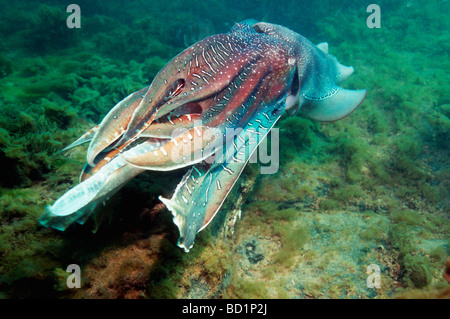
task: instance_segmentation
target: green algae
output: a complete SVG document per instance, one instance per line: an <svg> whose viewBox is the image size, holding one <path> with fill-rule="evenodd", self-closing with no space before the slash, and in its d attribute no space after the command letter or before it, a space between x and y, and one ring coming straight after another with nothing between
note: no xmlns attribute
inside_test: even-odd
<svg viewBox="0 0 450 319"><path fill-rule="evenodd" d="M396 211L391 214L391 218L394 223L401 223L407 225L417 226L421 225L424 221L424 218L417 212L412 211L408 210L399 210L401 211Z"/></svg>
<svg viewBox="0 0 450 319"><path fill-rule="evenodd" d="M0 55L0 79L5 77L12 73L12 64L11 60L10 60L3 55Z"/></svg>
<svg viewBox="0 0 450 319"><path fill-rule="evenodd" d="M267 288L265 286L264 282L244 280L240 279L231 286L229 288L225 296L226 298L235 299L260 299L265 298L268 294Z"/></svg>
<svg viewBox="0 0 450 319"><path fill-rule="evenodd" d="M0 143L0 158L3 166L1 182L5 186L30 185L31 180L42 179L45 173L49 172L52 165L52 158L58 158L57 150L61 148L62 144L60 140L67 136L67 132L59 130L62 128L66 128L70 121L74 119L76 113L70 108L64 108L59 106L44 99L39 102L28 107L16 106L9 104L5 105L0 111L0 121L2 125ZM57 112L58 116L54 113Z"/></svg>
<svg viewBox="0 0 450 319"><path fill-rule="evenodd" d="M320 202L320 208L324 210L331 210L336 209L340 207L340 205L338 201L333 199L325 199Z"/></svg>
<svg viewBox="0 0 450 319"><path fill-rule="evenodd" d="M33 50L39 53L45 53L50 51L63 49L69 47L75 43L77 39L77 33L67 27L66 23L66 19L61 13L61 8L57 8L49 5L41 5L35 15L30 15L29 24L29 28L23 32L24 39L28 39L22 44L30 50ZM58 38L58 42L54 40Z"/></svg>
<svg viewBox="0 0 450 319"><path fill-rule="evenodd" d="M425 287L430 284L432 280L432 276L430 270L429 271L430 266L429 259L423 256L419 255L414 256L408 253L403 259L403 264L405 268L405 279L407 284L416 288L421 288Z"/></svg>
<svg viewBox="0 0 450 319"><path fill-rule="evenodd" d="M2 225L0 232L0 250L2 257L0 264L0 279L2 290L8 287L7 295L14 298L37 297L44 291L50 296L55 296L57 291L52 291L53 269L58 263L62 242L57 237L51 236L48 231L44 231L36 224L36 220L43 212L44 201L41 193L33 189L26 189L8 190L2 189L0 198Z"/></svg>
<svg viewBox="0 0 450 319"><path fill-rule="evenodd" d="M286 225L279 225L275 224L274 229L275 233L281 234L281 248L274 258L274 262L279 264L284 267L288 268L292 267L295 263L295 257L299 255L299 250L305 245L309 238L309 231L308 227L304 226L298 226L285 230L289 227Z"/></svg>

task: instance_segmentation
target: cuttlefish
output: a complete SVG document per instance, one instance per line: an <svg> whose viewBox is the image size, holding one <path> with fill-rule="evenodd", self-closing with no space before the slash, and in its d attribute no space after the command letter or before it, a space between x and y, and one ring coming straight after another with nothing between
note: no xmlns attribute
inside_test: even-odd
<svg viewBox="0 0 450 319"><path fill-rule="evenodd" d="M158 197L171 212L180 234L178 245L187 252L192 248L196 234L209 224L218 211L255 150L285 111L292 115L299 110L316 121L336 121L352 113L366 97L366 90L346 90L337 85L353 73L353 68L341 64L329 53L327 43L315 45L304 37L280 25L265 23L237 23L229 33L210 36L186 49L164 66L149 86L131 94L113 107L100 123L66 148L65 150L90 141L87 153L87 163L80 176L80 183L68 191L46 210L39 220L42 225L63 231L74 222L82 224L90 217L99 203L103 203L135 176L145 171L167 171L192 166L182 179L171 198Z"/></svg>

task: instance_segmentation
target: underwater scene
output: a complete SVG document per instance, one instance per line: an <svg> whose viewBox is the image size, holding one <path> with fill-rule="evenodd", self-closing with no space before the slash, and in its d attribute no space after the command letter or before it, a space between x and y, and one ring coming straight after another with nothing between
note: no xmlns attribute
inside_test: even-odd
<svg viewBox="0 0 450 319"><path fill-rule="evenodd" d="M450 212L449 199L450 173L450 26L448 1L252 0L165 1L159 0L99 1L19 0L1 8L0 24L0 298L99 299L355 299L450 298Z"/></svg>

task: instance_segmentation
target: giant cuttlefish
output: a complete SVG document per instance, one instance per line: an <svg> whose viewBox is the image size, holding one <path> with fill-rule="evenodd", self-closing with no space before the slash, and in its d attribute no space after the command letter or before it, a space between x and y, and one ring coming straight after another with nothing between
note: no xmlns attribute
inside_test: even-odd
<svg viewBox="0 0 450 319"><path fill-rule="evenodd" d="M290 109L294 113L300 109L310 118L320 121L336 121L349 115L365 98L366 90L346 90L337 85L353 73L353 68L341 65L334 56L329 55L327 43L315 45L302 36L282 26L266 23L244 23L236 24L228 34L213 35L191 46L172 59L156 76L150 86L131 94L112 108L99 125L90 130L65 149L90 141L87 153L87 163L80 176L80 184L71 189L46 210L39 220L42 225L64 231L73 222L84 223L93 212L96 206L109 198L133 177L147 170L168 171L188 166L192 166L179 183L171 199L159 198L173 214L173 220L181 233L177 244L187 252L192 248L196 234L208 225L219 209L257 147L285 111Z"/></svg>

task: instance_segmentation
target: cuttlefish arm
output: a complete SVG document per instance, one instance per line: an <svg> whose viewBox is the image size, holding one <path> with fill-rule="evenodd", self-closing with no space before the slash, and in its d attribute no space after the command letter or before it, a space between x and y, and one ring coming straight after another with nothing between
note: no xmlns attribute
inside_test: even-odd
<svg viewBox="0 0 450 319"><path fill-rule="evenodd" d="M193 128L195 121L200 121L201 119L200 114L188 114L186 115L181 115L170 119L170 124L166 122L159 122L157 121L147 128L140 136L141 137L166 138L171 138L174 129L177 128L185 129L189 129ZM65 152L71 149L91 141L93 138L100 125L97 125L85 133L76 140L69 145L64 148L59 152ZM98 154L96 154L96 160Z"/></svg>
<svg viewBox="0 0 450 319"><path fill-rule="evenodd" d="M221 91L246 67L257 59L253 54L253 47L247 45L237 33L231 33L212 36L191 46L171 60L156 76L150 86L132 94L116 105L104 118L92 139L87 152L87 161L89 165L95 166L95 158L101 152L125 144L129 144L137 138L157 119L170 114L178 108L182 108L191 102L198 101L209 97ZM225 66L233 63L234 67L229 69Z"/></svg>
<svg viewBox="0 0 450 319"><path fill-rule="evenodd" d="M173 220L179 230L180 236L177 245L187 253L192 248L197 233L206 227L217 213L235 184L253 153L282 114L284 110L285 99L281 100L265 107L264 111L258 111L243 129L239 130L224 153L221 160L217 154L195 165L188 171L177 187L171 199L167 199L160 196L160 199L173 214Z"/></svg>
<svg viewBox="0 0 450 319"><path fill-rule="evenodd" d="M95 131L87 151L87 163L94 168L95 164L95 160L98 154L113 147L111 146L120 139L128 128L128 124L132 115L142 100L144 95L149 90L149 86L131 94L113 107L104 118Z"/></svg>
<svg viewBox="0 0 450 319"><path fill-rule="evenodd" d="M147 92L130 119L127 130L123 136L121 141L133 140L157 119L186 104L192 102L200 101L211 97L227 88L232 81L253 64L257 62L261 55L259 50L263 49L264 45L257 45L257 32L249 33L240 30L236 30L228 34L220 34L209 37L188 48L170 61L156 76Z"/></svg>
<svg viewBox="0 0 450 319"><path fill-rule="evenodd" d="M256 102L261 102L264 98L263 94L272 97L286 91L292 79L295 67L295 60L292 50L282 42L265 35L257 33L248 26L238 26L227 40L235 43L225 43L222 36L213 36L201 46L204 61L209 61L207 56L213 61L219 61L223 58L232 55L237 46L241 49L237 60L230 61L224 60L227 64L223 66L219 63L210 65L217 74L227 74L226 84L219 90L213 90L208 86L195 88L199 97L195 99L189 94L182 94L172 99L183 105L196 104L200 110L201 116L197 124L194 123L192 128L177 136L159 150L151 150L145 153L145 144L138 146L134 150L120 155L128 162L138 167L151 170L170 170L194 164L212 155L217 147L225 141L226 128L240 127L246 123L255 110ZM164 117L158 117L138 136L143 136L155 126L160 126ZM212 133L206 137L202 135L206 127L208 132L212 129L219 131L216 138L211 141ZM173 129L177 128L174 123L180 118L172 118L169 125L166 114L164 124ZM178 156L180 147L191 151L184 152L184 156ZM188 74L197 74L191 72L206 73L203 70L188 70ZM207 64L203 64L207 73L211 72ZM176 69L177 63L175 58L173 67L168 69ZM201 140L198 144L194 139L198 135ZM164 113L172 108L164 106ZM180 164L180 157L186 158ZM204 80L208 81L205 73ZM189 61L186 65L193 64ZM200 62L194 62L200 66Z"/></svg>
<svg viewBox="0 0 450 319"><path fill-rule="evenodd" d="M99 125L97 125L85 133L83 135L60 151L60 152L64 152L69 150L73 148L88 142L90 142L95 134L99 127Z"/></svg>

